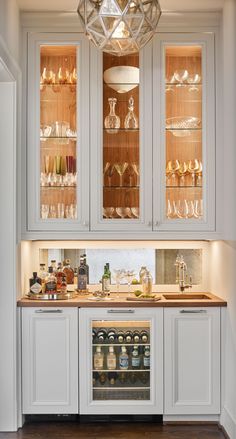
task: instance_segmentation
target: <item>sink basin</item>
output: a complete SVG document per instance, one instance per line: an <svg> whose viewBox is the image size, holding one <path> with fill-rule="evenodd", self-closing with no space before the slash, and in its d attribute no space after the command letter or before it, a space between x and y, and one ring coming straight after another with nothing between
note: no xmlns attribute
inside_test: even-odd
<svg viewBox="0 0 236 439"><path fill-rule="evenodd" d="M199 293L197 294L191 293L193 294L178 293L180 294L162 294L163 297L167 300L211 300L211 297L207 296L209 295Z"/></svg>

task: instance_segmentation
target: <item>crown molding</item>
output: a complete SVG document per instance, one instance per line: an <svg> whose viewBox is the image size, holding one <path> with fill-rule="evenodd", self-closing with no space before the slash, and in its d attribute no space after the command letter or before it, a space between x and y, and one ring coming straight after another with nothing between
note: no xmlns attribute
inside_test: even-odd
<svg viewBox="0 0 236 439"><path fill-rule="evenodd" d="M26 12L22 11L20 15L21 27L33 30L44 30L48 32L52 31L69 32L83 32L83 28L76 12ZM174 31L178 31L178 28L190 30L193 26L201 29L219 26L221 22L221 12L177 12L163 12L158 25L158 31L168 31L174 27Z"/></svg>

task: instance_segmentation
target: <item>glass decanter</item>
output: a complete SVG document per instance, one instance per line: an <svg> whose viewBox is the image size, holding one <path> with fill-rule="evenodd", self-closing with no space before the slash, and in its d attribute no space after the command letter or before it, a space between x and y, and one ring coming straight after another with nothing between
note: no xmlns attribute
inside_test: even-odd
<svg viewBox="0 0 236 439"><path fill-rule="evenodd" d="M131 96L129 100L128 110L129 110L125 118L124 124L124 128L127 129L137 129L139 125L137 116L135 115L134 110L134 98Z"/></svg>
<svg viewBox="0 0 236 439"><path fill-rule="evenodd" d="M104 121L104 125L108 133L117 133L117 132L120 127L120 118L115 113L115 108L117 101L117 99L115 98L108 98L108 100L110 108L110 112L108 116L106 116Z"/></svg>

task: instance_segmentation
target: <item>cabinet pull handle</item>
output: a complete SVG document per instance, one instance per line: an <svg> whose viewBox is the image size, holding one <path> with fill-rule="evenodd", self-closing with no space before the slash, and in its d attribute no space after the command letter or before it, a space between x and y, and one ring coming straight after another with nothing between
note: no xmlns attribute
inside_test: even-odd
<svg viewBox="0 0 236 439"><path fill-rule="evenodd" d="M133 309L111 309L107 310L107 313L115 314L118 313L124 313L126 314L135 313L135 310Z"/></svg>
<svg viewBox="0 0 236 439"><path fill-rule="evenodd" d="M36 312L34 313L41 313L39 314L46 313L61 313L64 311L60 309L52 310L47 310L39 309L34 311Z"/></svg>
<svg viewBox="0 0 236 439"><path fill-rule="evenodd" d="M207 313L207 310L181 310L180 313L184 313L187 314L189 313L194 314L203 313Z"/></svg>

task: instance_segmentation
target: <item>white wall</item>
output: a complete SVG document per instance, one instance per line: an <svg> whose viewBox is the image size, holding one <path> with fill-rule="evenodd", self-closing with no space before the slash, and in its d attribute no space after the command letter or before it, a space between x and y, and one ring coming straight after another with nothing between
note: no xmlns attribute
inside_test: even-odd
<svg viewBox="0 0 236 439"><path fill-rule="evenodd" d="M221 422L229 435L230 439L236 439L236 241L217 241L211 243L211 291L223 298L227 301L227 308L222 309L222 396L222 407Z"/></svg>
<svg viewBox="0 0 236 439"><path fill-rule="evenodd" d="M0 0L0 35L5 43L12 57L18 62L19 60L19 50L20 34L19 9L17 4L17 0Z"/></svg>

